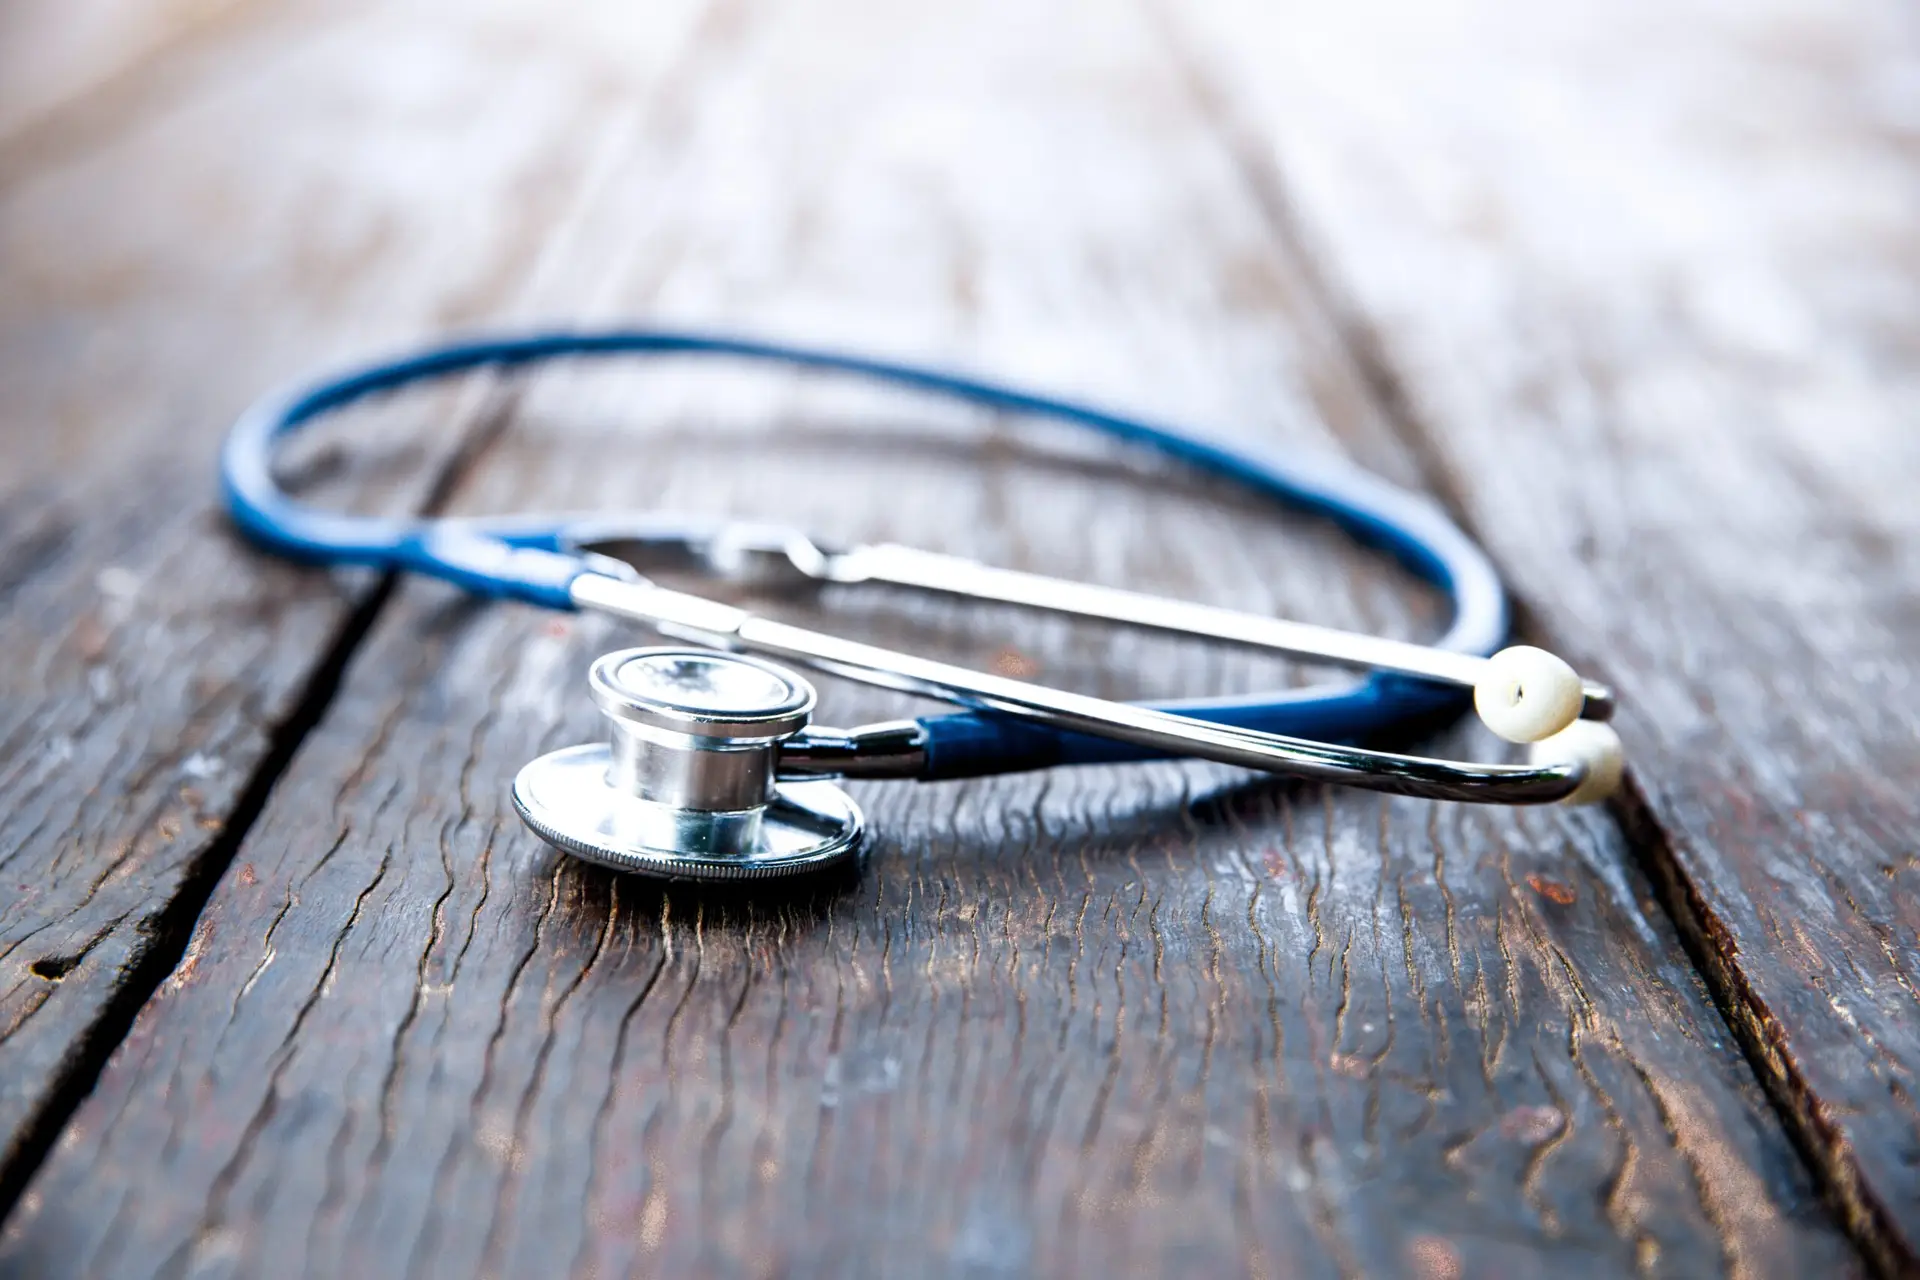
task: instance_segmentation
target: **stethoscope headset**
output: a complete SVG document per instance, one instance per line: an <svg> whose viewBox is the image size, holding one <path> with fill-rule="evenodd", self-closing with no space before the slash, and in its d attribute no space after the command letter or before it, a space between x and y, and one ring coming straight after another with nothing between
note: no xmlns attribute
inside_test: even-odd
<svg viewBox="0 0 1920 1280"><path fill-rule="evenodd" d="M735 880L789 875L833 864L858 849L864 819L834 777L936 780L1089 763L1189 757L1402 795L1503 804L1602 801L1619 786L1623 764L1608 692L1541 648L1503 646L1510 623L1502 584L1485 554L1431 503L1351 466L1323 459L1288 459L1089 406L944 371L800 347L691 333L638 329L474 338L346 372L257 402L232 428L222 454L222 481L233 520L260 546L302 561L425 573L479 594L568 611L587 609L646 625L675 643L605 654L588 671L588 691L608 721L607 741L555 751L526 764L512 784L515 806L533 832L565 851L618 869L678 879ZM894 544L827 548L792 530L736 522L618 517L379 518L329 512L296 503L274 478L275 444L293 430L365 397L484 366L521 366L556 358L670 354L735 357L847 374L1091 429L1238 483L1267 498L1324 517L1402 562L1450 598L1452 624L1432 645L1419 645L992 567ZM721 579L804 584L882 583L1218 640L1368 671L1362 682L1147 706L1094 698L799 628L648 581L613 551L678 551ZM964 712L842 730L810 725L815 690L784 663L960 705ZM1456 713L1469 689L1481 719L1503 739L1533 744L1525 766L1428 759L1358 745Z"/></svg>

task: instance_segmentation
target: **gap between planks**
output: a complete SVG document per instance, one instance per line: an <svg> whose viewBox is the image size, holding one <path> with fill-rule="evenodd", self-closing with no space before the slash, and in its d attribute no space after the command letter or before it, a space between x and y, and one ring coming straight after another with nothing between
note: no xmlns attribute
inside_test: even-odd
<svg viewBox="0 0 1920 1280"><path fill-rule="evenodd" d="M1812 1177L1866 1259L1882 1276L1909 1275L1920 1261L1904 1252L1883 1205L1865 1196L1843 1136L1825 1121L1810 1085L1769 1039L1773 1018L1726 946L1710 907L1674 853L1672 839L1630 771L1619 794L1607 806L1627 846L1652 886L1689 959ZM1375 408L1418 468L1421 484L1468 534L1485 547L1455 474L1434 441L1434 427L1415 410L1402 379L1361 310L1321 265L1294 211L1277 163L1266 158L1257 138L1209 80L1199 58L1165 8L1166 0L1142 0L1204 119L1214 128L1255 204L1269 223L1277 251L1290 259ZM1551 647L1554 643L1532 607L1508 586L1515 638Z"/></svg>
<svg viewBox="0 0 1920 1280"><path fill-rule="evenodd" d="M141 938L134 961L118 967L103 998L91 1001L84 1026L64 1040L57 1056L40 1068L29 1106L0 1143L0 1221L9 1215L131 1027L138 1011L190 954L193 932L208 900L311 729L332 707L333 686L380 614L380 598L390 585L374 583L342 598L337 620L303 643L285 683L284 709L261 725L261 742L223 808L205 814L218 832L176 865L176 884L131 926ZM698 1L686 7L686 37L652 106L620 113L609 134L599 139L565 203L542 220L545 251L522 258L517 247L506 256L487 289L435 314L458 317L482 307L498 308L507 290L499 271L517 262L527 269L512 315L538 311L543 269L584 202L590 206L596 179L618 147L608 145L639 123L672 113L674 96L704 62L703 48L727 35L734 7L728 0ZM99 101L77 90L72 101L99 129L81 136L80 143L106 142L114 132L135 132L145 116L179 107L208 58L252 55L246 41L262 38L250 13L235 12L140 52L122 69L142 86L139 93L115 92ZM447 432L450 442L415 485L414 512L437 510L451 498L513 417L514 403L500 388L519 385L482 372L469 387L480 395L461 398ZM47 967L33 975L50 986L63 980L105 935L42 959ZM210 439L204 453L209 468L217 451ZM279 38L282 26L269 24L266 35ZM2 139L0 157L15 158ZM109 934L126 920L124 915L107 926ZM521 226L522 241L537 228ZM101 82L121 83L115 73Z"/></svg>
<svg viewBox="0 0 1920 1280"><path fill-rule="evenodd" d="M272 728L268 749L242 789L218 836L184 874L179 890L157 918L154 944L141 954L95 1024L77 1044L47 1106L26 1127L10 1160L0 1167L0 1222L4 1222L75 1112L94 1087L110 1055L129 1032L141 1007L184 962L199 918L218 883L224 877L307 736L325 716L358 649L391 599L400 579L396 573L381 574L321 646L319 659L285 718ZM431 517L447 507L469 474L480 467L511 421L518 396L505 378L484 392L478 406L457 428L462 440L432 480L417 513Z"/></svg>

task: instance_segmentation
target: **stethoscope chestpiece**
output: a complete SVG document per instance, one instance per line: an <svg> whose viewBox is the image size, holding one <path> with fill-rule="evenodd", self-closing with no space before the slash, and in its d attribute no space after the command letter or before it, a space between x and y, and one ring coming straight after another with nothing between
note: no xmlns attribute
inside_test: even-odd
<svg viewBox="0 0 1920 1280"><path fill-rule="evenodd" d="M610 724L609 741L555 751L528 763L512 786L515 805L524 821L540 838L577 857L625 871L679 880L728 881L794 875L822 868L853 854L862 836L863 818L854 801L830 780L779 780L779 746L807 726L816 693L800 676L768 662L709 649L664 647L628 649L604 655L591 666L590 693Z"/></svg>

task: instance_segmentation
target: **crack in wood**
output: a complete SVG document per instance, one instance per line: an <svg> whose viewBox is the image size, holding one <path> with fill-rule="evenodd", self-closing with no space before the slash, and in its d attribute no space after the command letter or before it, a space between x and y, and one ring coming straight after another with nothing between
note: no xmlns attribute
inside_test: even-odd
<svg viewBox="0 0 1920 1280"><path fill-rule="evenodd" d="M1628 837L1629 847L1659 891L1657 900L1678 931L1697 970L1705 978L1715 1006L1795 1140L1800 1153L1836 1205L1865 1255L1886 1275L1904 1274L1916 1261L1902 1252L1887 1218L1888 1208L1876 1202L1861 1184L1842 1135L1827 1120L1779 1040L1778 1026L1732 956L1731 939L1713 924L1710 910L1673 853L1670 838L1631 779L1626 794L1610 806ZM1285 192L1277 166L1249 134L1209 80L1173 23L1150 1L1196 101L1212 121L1283 249L1308 281L1355 369L1403 446L1415 458L1425 484L1456 522L1473 535L1475 526L1452 463L1435 444L1432 430L1413 406L1401 376L1377 336L1322 267ZM1523 638L1543 633L1524 601L1514 600L1515 634ZM1510 980L1516 969L1507 955Z"/></svg>

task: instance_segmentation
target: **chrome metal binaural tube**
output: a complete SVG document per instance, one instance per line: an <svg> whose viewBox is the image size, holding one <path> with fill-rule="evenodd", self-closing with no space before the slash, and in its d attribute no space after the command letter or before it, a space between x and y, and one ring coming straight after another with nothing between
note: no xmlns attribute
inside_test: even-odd
<svg viewBox="0 0 1920 1280"><path fill-rule="evenodd" d="M873 544L826 550L795 529L753 523L724 521L694 536L679 528L669 534L610 541L608 547L672 548L723 580L762 585L889 585L1068 615L1271 651L1295 658L1354 669L1393 673L1473 689L1488 674L1490 659L1480 655L982 564L965 558L894 544ZM1608 721L1616 708L1612 690L1598 682L1582 680L1579 716L1587 720Z"/></svg>
<svg viewBox="0 0 1920 1280"><path fill-rule="evenodd" d="M1487 671L1488 658L1419 644L981 564L967 559L894 544L873 544L834 553L819 553L819 559L795 556L795 565L818 580L842 584L882 583L1112 622L1146 629L1259 648L1354 669L1384 671L1473 688ZM1613 715L1614 695L1602 684L1584 680L1582 718L1605 721Z"/></svg>
<svg viewBox="0 0 1920 1280"><path fill-rule="evenodd" d="M1552 803L1571 795L1586 777L1581 765L1508 766L1449 761L1317 742L1233 727L1009 679L768 620L734 607L652 585L588 573L576 578L570 590L578 606L648 625L677 638L790 662L810 669L1047 726L1114 739L1183 755L1290 776L1418 797L1510 804ZM864 761L857 741L850 741L834 771L858 776ZM888 757L888 776L900 776L901 754L896 751Z"/></svg>

